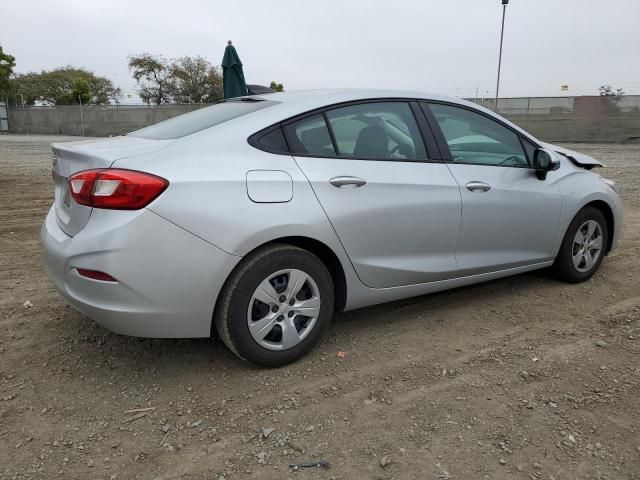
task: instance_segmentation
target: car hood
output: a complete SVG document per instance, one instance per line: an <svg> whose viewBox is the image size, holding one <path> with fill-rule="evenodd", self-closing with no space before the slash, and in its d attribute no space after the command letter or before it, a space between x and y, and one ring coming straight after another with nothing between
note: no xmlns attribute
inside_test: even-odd
<svg viewBox="0 0 640 480"><path fill-rule="evenodd" d="M547 143L543 145L546 148L552 150L569 159L573 163L577 166L589 170L596 167L604 167L605 165L601 162L592 157L585 154L574 151L566 148L551 144Z"/></svg>

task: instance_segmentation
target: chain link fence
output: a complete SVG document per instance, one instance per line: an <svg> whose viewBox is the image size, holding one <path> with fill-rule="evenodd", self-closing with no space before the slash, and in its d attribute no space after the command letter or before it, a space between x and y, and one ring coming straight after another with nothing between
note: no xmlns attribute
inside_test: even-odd
<svg viewBox="0 0 640 480"><path fill-rule="evenodd" d="M26 134L46 134L88 136L100 137L121 135L181 114L204 107L210 104L169 104L156 106L136 105L77 105L9 107L9 129L11 133Z"/></svg>
<svg viewBox="0 0 640 480"><path fill-rule="evenodd" d="M526 97L498 99L497 112L542 140L552 142L619 142L640 141L640 95L629 95L620 97L587 96L567 97ZM495 112L495 99L482 98L469 100Z"/></svg>
<svg viewBox="0 0 640 480"><path fill-rule="evenodd" d="M504 116L542 140L553 142L590 141L607 142L640 141L640 96L609 97L591 96L575 97L538 97L504 98L498 100L498 113ZM21 106L9 106L8 111L8 128L11 133L92 136L100 137L120 135L192 110L204 107L209 104L172 104L156 106L136 105L107 105ZM478 98L470 100L491 110L495 110L495 99Z"/></svg>
<svg viewBox="0 0 640 480"><path fill-rule="evenodd" d="M640 95L629 95L620 97L587 96L571 97L530 97L504 98L498 99L498 113L504 116L515 115L555 115L572 114L591 115L599 113L603 114L626 113L640 113ZM479 98L477 99L467 99L495 112L495 98Z"/></svg>
<svg viewBox="0 0 640 480"><path fill-rule="evenodd" d="M6 104L2 102L0 102L0 132L4 132L8 131L8 118Z"/></svg>

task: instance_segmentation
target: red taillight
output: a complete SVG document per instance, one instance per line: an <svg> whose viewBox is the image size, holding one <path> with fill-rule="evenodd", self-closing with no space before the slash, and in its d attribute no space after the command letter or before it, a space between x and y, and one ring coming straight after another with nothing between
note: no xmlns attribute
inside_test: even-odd
<svg viewBox="0 0 640 480"><path fill-rule="evenodd" d="M77 268L75 269L80 276L96 280L108 282L117 282L117 280L110 275L104 272L94 270Z"/></svg>
<svg viewBox="0 0 640 480"><path fill-rule="evenodd" d="M69 190L76 203L96 208L133 210L145 207L166 189L169 183L166 179L146 173L129 170L117 169L97 169L82 171L74 174L68 178Z"/></svg>

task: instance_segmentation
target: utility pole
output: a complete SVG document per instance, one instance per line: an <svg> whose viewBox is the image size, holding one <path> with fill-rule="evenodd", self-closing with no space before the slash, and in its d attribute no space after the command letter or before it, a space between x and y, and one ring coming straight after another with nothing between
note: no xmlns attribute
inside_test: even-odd
<svg viewBox="0 0 640 480"><path fill-rule="evenodd" d="M502 22L500 40L499 56L497 76L495 100L494 110L497 114L498 108L499 89L500 81L501 63L502 55L504 28L505 21L506 7L510 0L502 0L503 11L502 14Z"/></svg>

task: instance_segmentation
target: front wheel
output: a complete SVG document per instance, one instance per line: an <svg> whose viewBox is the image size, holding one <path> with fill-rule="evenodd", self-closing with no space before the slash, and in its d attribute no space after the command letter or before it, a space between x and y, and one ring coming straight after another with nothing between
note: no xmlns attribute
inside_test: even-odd
<svg viewBox="0 0 640 480"><path fill-rule="evenodd" d="M606 219L600 210L592 207L584 207L575 217L567 230L554 265L554 269L558 277L570 283L575 283L587 280L597 271L604 257L608 240L608 233Z"/></svg>
<svg viewBox="0 0 640 480"><path fill-rule="evenodd" d="M327 269L320 259L308 251L289 245L272 245L255 252L245 259L230 277L223 291L214 319L218 333L228 348L245 361L262 366L275 367L290 363L302 357L315 346L331 321L334 303L334 291L331 277Z"/></svg>

